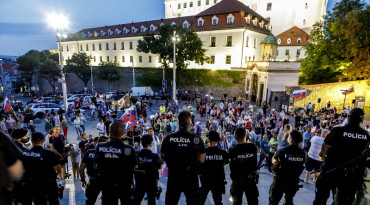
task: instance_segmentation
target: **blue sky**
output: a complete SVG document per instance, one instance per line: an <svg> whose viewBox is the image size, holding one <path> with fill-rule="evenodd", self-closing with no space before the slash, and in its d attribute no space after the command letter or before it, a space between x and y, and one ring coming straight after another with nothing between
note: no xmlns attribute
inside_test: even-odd
<svg viewBox="0 0 370 205"><path fill-rule="evenodd" d="M22 55L29 50L34 49L39 50L52 49L56 49L55 37L56 31L48 25L47 20L48 13L57 12L61 12L67 15L71 23L68 33L72 33L85 28L126 23L134 21L134 22L164 18L164 0L57 0L0 0L0 54L5 55L13 55L17 56ZM340 0L329 0L328 8L331 9L335 2Z"/></svg>

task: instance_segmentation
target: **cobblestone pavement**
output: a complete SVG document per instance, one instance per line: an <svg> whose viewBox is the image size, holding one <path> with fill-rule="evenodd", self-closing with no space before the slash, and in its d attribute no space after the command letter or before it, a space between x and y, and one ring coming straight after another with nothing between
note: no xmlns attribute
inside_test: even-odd
<svg viewBox="0 0 370 205"><path fill-rule="evenodd" d="M66 183L64 193L64 197L61 201L61 205L83 205L85 201L84 189L82 188L81 183L79 179L74 179L71 177L70 179L66 179ZM260 172L260 178L258 186L259 190L259 203L262 205L267 205L268 201L269 189L273 179L273 175L268 172L266 168L262 168ZM294 203L297 205L305 205L312 204L314 197L315 186L312 180L308 183L302 183L303 187L297 193L294 199ZM230 186L231 184L229 167L227 166L225 167L227 183L226 188L226 193L223 197L223 204L233 204L230 200ZM86 129L86 133L94 136L98 136L98 132L96 128L97 120L93 121L88 121L85 123ZM76 132L72 124L69 124L68 135L69 143L78 143L81 139L77 137ZM157 202L157 204L164 204L165 194L166 190L167 178L163 177L160 177L159 184L163 189L163 191L160 198ZM206 202L207 205L214 205L211 193L210 193ZM36 125L38 131L44 132L44 123L40 123ZM181 205L186 203L184 195L182 194L179 204ZM160 103L155 103L152 110L155 111L159 109ZM201 120L203 126L205 126L205 118ZM305 171L304 171L300 178L303 180ZM101 204L100 195L99 199L96 204ZM197 113L195 118L199 120L199 116ZM142 205L147 204L147 202L143 200ZM69 165L69 171L71 174L71 165ZM243 204L247 204L245 197ZM327 204L331 204L331 197ZM283 204L283 198L280 203ZM148 114L149 117L153 112ZM295 120L292 118L291 122Z"/></svg>

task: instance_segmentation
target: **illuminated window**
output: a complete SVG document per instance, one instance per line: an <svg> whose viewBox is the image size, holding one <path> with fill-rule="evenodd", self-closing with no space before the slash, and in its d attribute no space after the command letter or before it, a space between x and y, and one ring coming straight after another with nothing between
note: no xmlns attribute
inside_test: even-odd
<svg viewBox="0 0 370 205"><path fill-rule="evenodd" d="M231 55L227 55L226 58L226 64L231 64Z"/></svg>

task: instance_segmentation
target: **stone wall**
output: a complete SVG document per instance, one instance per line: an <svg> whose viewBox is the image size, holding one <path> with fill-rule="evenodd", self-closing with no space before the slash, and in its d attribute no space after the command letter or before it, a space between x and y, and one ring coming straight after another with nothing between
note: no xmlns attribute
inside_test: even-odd
<svg viewBox="0 0 370 205"><path fill-rule="evenodd" d="M369 81L364 80L360 81L352 81L332 83L321 84L311 85L304 85L297 87L292 87L288 88L292 95L293 90L306 89L307 93L305 98L294 99L294 107L304 107L310 102L316 105L316 108L322 107L326 106L329 101L331 102L331 107L335 107L339 110L341 110L343 106L345 95L343 95L341 90L347 90L352 84L354 87L354 93L349 94L346 96L345 107L353 107L352 101L355 97L364 96L365 98L365 107L370 106L370 90ZM321 98L321 103L318 103L318 98Z"/></svg>

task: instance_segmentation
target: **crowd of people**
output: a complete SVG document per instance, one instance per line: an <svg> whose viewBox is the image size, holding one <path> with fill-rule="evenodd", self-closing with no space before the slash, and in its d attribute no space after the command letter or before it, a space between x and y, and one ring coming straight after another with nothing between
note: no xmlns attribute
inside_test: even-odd
<svg viewBox="0 0 370 205"><path fill-rule="evenodd" d="M363 187L366 165L369 170L369 161L366 157L369 152L369 127L360 128L365 113L361 109L345 110L339 115L329 107L316 112L308 105L305 109L287 113L268 108L265 103L260 110L241 98L227 98L217 101L212 98L202 98L197 95L185 95L182 102L167 100L156 111L152 112L153 102L150 97L139 98L134 104L136 116L135 123L122 123L119 118L124 112L108 101L91 103L89 114L79 112L79 101L65 110L47 112L44 117L45 133L32 129L33 123L29 107L17 114L12 110L3 117L0 123L1 149L8 151L3 153L10 178L15 186L13 190L5 189L10 182L2 183L2 196L6 193L10 193L7 198L2 197L3 203L12 201L16 204L46 204L60 204L58 199L65 179L68 175L68 160L71 161L73 178L80 179L85 190L87 204L95 204L98 196L101 191L103 204L117 204L120 198L122 204L140 204L146 193L148 204L155 204L161 190L158 184L160 174L168 177L165 204L178 204L181 192L185 193L187 204L204 204L210 191L215 204L222 204L226 180L224 166L229 164L231 182L230 192L233 204L242 204L244 192L249 204L259 204L258 182L260 169L265 166L268 172L274 175L269 194L269 204L278 204L284 194L284 204L293 204L293 198L299 189L300 175L306 169L304 182L310 182L312 173L316 189L314 204L325 204L332 191L334 203L339 204L362 203L368 193ZM68 126L71 122L75 128L78 136L81 140L78 144L68 143ZM89 130L84 127L86 121L97 119L98 136L88 135ZM25 172L19 171L23 165Z"/></svg>

